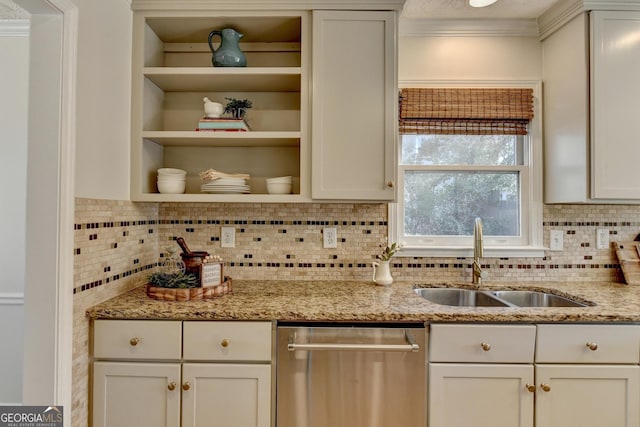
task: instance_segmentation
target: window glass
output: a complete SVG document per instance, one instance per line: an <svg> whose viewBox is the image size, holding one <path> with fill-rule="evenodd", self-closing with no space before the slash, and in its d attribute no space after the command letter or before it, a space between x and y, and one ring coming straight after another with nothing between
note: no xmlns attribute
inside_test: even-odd
<svg viewBox="0 0 640 427"><path fill-rule="evenodd" d="M515 172L435 171L406 171L404 177L404 236L472 236L475 218L480 217L483 222L483 230L486 235L501 236L520 236L520 206L519 173Z"/></svg>

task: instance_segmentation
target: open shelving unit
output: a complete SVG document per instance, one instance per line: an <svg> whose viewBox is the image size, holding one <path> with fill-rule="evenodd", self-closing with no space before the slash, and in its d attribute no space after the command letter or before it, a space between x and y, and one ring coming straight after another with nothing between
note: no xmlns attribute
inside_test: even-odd
<svg viewBox="0 0 640 427"><path fill-rule="evenodd" d="M257 15L242 11L219 14L208 12L138 11L134 15L131 158L131 199L137 201L293 202L310 200L309 87L310 28L308 12L261 12ZM249 110L246 119L251 130L247 132L196 131L197 123L203 115L203 97L225 105L227 97L252 100L253 108ZM207 37L212 29L233 28L244 35L239 45L247 58L247 67L213 67ZM201 194L199 173L211 168L224 172L250 174L251 194ZM156 187L156 170L162 166L187 170L187 189L185 194L160 194ZM293 193L288 195L266 194L266 178L289 175L294 177ZM214 36L214 46L219 45L219 38Z"/></svg>

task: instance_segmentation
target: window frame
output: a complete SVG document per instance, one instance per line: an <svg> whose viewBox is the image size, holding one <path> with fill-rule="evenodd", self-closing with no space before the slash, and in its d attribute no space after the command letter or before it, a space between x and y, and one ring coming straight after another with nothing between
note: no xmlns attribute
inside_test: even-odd
<svg viewBox="0 0 640 427"><path fill-rule="evenodd" d="M453 236L449 238L439 237L432 240L433 244L420 244L403 240L404 212L403 196L404 192L404 170L431 170L442 169L448 171L510 171L519 170L521 206L520 210L521 232L520 242L514 243L513 239L485 236L484 241L484 257L543 257L545 248L543 244L543 205L542 201L543 189L542 170L543 166L541 92L541 82L528 80L516 81L400 81L399 87L437 88L441 87L462 88L529 88L533 90L534 100L534 117L530 122L528 135L524 136L523 149L524 165L502 166L441 166L401 165L402 151L401 135L398 135L397 148L398 152L397 174L398 194L396 203L390 203L388 207L388 242L399 242L403 249L396 255L402 257L416 257L420 256L439 257L467 257L473 254L473 236Z"/></svg>

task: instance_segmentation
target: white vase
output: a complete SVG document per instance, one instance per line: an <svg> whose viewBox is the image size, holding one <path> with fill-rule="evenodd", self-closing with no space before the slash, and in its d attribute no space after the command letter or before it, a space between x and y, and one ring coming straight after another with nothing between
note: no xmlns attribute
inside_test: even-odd
<svg viewBox="0 0 640 427"><path fill-rule="evenodd" d="M392 284L393 280L390 271L389 260L386 261L372 262L373 270L373 282L379 285L387 286Z"/></svg>

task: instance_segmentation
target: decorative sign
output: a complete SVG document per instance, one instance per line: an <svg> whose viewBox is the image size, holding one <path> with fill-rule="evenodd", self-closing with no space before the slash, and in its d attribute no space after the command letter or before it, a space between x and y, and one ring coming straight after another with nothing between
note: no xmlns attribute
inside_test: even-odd
<svg viewBox="0 0 640 427"><path fill-rule="evenodd" d="M223 281L223 262L209 262L201 264L200 278L202 287L212 286L216 286L220 285Z"/></svg>

